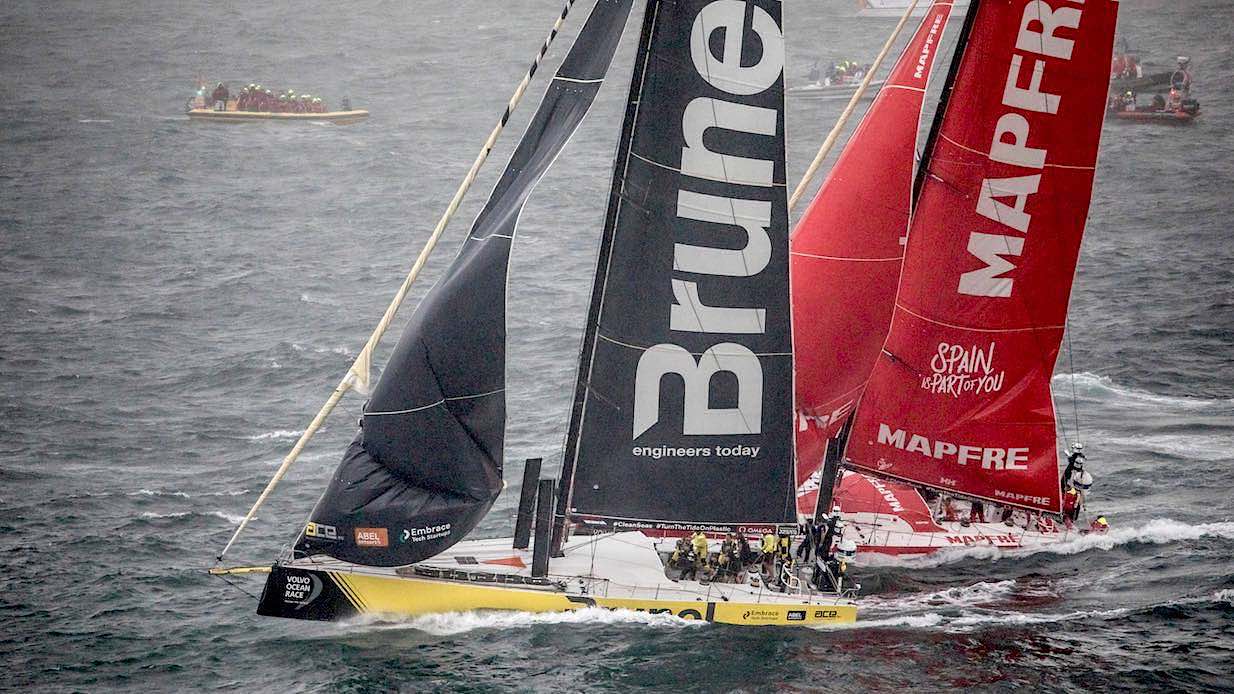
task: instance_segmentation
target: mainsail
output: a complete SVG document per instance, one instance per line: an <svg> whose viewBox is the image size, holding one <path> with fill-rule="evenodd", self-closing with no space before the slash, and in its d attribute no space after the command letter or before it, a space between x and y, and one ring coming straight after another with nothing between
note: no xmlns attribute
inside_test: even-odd
<svg viewBox="0 0 1234 694"><path fill-rule="evenodd" d="M787 272L788 256L785 175L781 3L776 0L648 0L597 267L564 461L558 523L568 515L599 529L761 526L794 522L791 341Z"/></svg>
<svg viewBox="0 0 1234 694"><path fill-rule="evenodd" d="M1082 4L1061 0L999 0L973 3L970 35L954 76L954 90L927 155L928 171L913 218L890 331L857 411L846 454L850 464L864 470L1007 505L1054 512L1060 509L1055 423L1050 383L1064 329L1070 292L1092 190L1118 6L1116 0L1089 0Z"/></svg>
<svg viewBox="0 0 1234 694"><path fill-rule="evenodd" d="M550 85L537 111L452 265L419 305L403 333L366 406L360 430L297 541L296 554L324 554L354 563L376 566L404 565L435 555L462 539L486 513L501 491L505 408L505 289L508 260L520 213L531 191L566 144L594 100L620 38L633 0L599 0Z"/></svg>
<svg viewBox="0 0 1234 694"><path fill-rule="evenodd" d="M936 0L894 65L878 95L791 235L792 305L796 373L798 513L814 515L818 484L809 482L821 468L828 440L836 435L854 409L886 336L899 277L910 214L918 127L925 92L951 9L951 2Z"/></svg>

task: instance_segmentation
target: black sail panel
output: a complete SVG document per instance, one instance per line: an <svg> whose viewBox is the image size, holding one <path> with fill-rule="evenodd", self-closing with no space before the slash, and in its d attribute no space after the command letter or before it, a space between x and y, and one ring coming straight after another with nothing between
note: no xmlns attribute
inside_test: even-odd
<svg viewBox="0 0 1234 694"><path fill-rule="evenodd" d="M622 33L633 0L599 0L549 87L538 109L453 263L417 308L401 336L367 404L360 429L295 546L298 555L323 554L363 565L386 566L409 564L436 555L465 537L489 510L501 490L505 409L505 289L509 254L522 208L531 192L582 121L600 87Z"/></svg>
<svg viewBox="0 0 1234 694"><path fill-rule="evenodd" d="M792 364L788 288L788 226L785 181L781 3L774 0L700 0L653 2L647 8L598 265L562 475L572 489L565 509L571 517L598 528L734 527L793 522Z"/></svg>

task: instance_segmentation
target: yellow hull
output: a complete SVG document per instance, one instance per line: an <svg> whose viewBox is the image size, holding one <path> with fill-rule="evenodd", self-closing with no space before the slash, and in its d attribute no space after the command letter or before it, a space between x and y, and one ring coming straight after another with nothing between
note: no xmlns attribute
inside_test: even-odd
<svg viewBox="0 0 1234 694"><path fill-rule="evenodd" d="M590 607L664 614L728 624L765 626L828 625L851 623L856 621L856 607L851 604L829 604L781 602L769 599L758 603L690 601L571 595L558 590L475 584L466 582L319 570L304 570L275 567L268 580L259 609L259 614L306 619L332 620L361 615L381 615L399 617L484 610L502 610L538 613L570 611Z"/></svg>

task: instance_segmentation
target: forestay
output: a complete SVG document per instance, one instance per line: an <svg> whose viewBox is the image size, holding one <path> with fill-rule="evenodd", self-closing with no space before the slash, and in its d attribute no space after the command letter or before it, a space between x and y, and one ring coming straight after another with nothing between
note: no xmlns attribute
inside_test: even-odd
<svg viewBox="0 0 1234 694"><path fill-rule="evenodd" d="M1117 9L1113 0L1000 0L977 3L970 37L955 76L954 91L939 128L911 228L890 332L858 410L846 453L852 465L865 470L1008 505L1057 512L1060 508L1054 411L1049 384L1058 353L1091 192L1105 102Z"/></svg>
<svg viewBox="0 0 1234 694"><path fill-rule="evenodd" d="M951 10L951 2L936 0L903 50L877 96L791 235L792 303L796 371L798 513L814 515L818 485L805 485L821 469L828 439L834 437L853 412L884 341L890 321L909 223L918 129L924 96Z"/></svg>
<svg viewBox="0 0 1234 694"><path fill-rule="evenodd" d="M501 490L505 408L505 290L508 259L521 210L533 188L568 141L594 100L623 30L633 0L599 0L548 89L526 132L451 266L418 307L404 331L366 407L361 428L294 547L298 554L325 554L358 564L386 566L407 564L432 556L461 540L487 512Z"/></svg>
<svg viewBox="0 0 1234 694"><path fill-rule="evenodd" d="M766 526L793 521L792 379L784 145L783 74L784 53L780 2L773 0L651 0L647 7L615 170L584 342L563 474L572 496L563 496L559 510L600 529Z"/></svg>

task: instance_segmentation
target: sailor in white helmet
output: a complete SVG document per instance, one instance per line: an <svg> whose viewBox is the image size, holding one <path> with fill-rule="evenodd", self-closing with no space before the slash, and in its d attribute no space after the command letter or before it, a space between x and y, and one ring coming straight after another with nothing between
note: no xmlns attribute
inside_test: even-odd
<svg viewBox="0 0 1234 694"><path fill-rule="evenodd" d="M848 564L855 557L857 549L856 543L851 539L846 539L841 542L835 554L825 559L821 553L816 561L812 577L812 583L820 590L839 593L843 588L843 583Z"/></svg>
<svg viewBox="0 0 1234 694"><path fill-rule="evenodd" d="M1066 452L1067 458L1067 465L1060 481L1060 489L1065 491L1071 482L1074 475L1083 470L1086 458L1083 452L1083 444L1079 442L1074 442Z"/></svg>
<svg viewBox="0 0 1234 694"><path fill-rule="evenodd" d="M830 515L825 522L825 531L817 547L816 551L818 558L824 560L830 557L836 539L842 535L844 523L841 517L841 509L839 505L834 505Z"/></svg>

